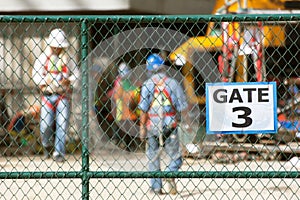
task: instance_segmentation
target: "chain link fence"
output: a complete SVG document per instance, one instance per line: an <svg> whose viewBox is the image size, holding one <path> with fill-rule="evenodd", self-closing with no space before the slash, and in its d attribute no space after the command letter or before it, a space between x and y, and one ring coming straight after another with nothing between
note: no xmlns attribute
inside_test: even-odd
<svg viewBox="0 0 300 200"><path fill-rule="evenodd" d="M299 15L221 15L217 16L60 16L0 16L0 106L1 190L1 199L219 199L298 199L299 193L299 121L299 53L300 40ZM141 87L149 77L146 64L147 56L158 53L164 61L165 73L176 80L183 89L188 103L188 113L182 113L178 123L178 136L180 143L180 152L183 162L179 171L168 171L169 156L164 150L160 152L160 171L148 171L149 161L146 156L147 142L139 137L141 111L139 107ZM217 82L276 82L277 90L277 113L275 113L278 124L278 133L242 134L206 134L206 107L205 84ZM51 72L50 80L59 79L58 83L62 85L59 75L65 76L64 65L68 66L68 74L71 84L67 91L68 95L57 90L44 90L42 86L50 83L33 77L41 70L41 77ZM162 194L152 193L149 178L162 178ZM54 124L46 124L54 135L45 141L46 133L43 127L51 112ZM59 57L62 61L52 61L53 52L61 47L66 47ZM175 180L177 192L172 194L167 189L169 180ZM71 114L62 115L65 110L57 105L65 106L63 99L68 99ZM67 40L51 35L58 28L64 31ZM68 123L66 136L62 130L66 118ZM44 106L50 106L50 111L43 115ZM50 95L62 96L52 102ZM57 160L56 154L62 155L64 160ZM121 94L115 89L122 84ZM121 79L122 69L128 72ZM44 56L44 62L40 61L40 55ZM45 148L46 142L52 145Z"/></svg>

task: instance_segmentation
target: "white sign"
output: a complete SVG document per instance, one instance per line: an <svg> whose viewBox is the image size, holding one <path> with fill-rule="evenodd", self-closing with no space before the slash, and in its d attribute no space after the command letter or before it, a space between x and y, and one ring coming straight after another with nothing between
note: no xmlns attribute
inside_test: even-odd
<svg viewBox="0 0 300 200"><path fill-rule="evenodd" d="M208 134L215 134L219 133L226 134L237 134L276 133L277 131L277 97L276 82L236 82L234 83L206 83L206 130Z"/></svg>

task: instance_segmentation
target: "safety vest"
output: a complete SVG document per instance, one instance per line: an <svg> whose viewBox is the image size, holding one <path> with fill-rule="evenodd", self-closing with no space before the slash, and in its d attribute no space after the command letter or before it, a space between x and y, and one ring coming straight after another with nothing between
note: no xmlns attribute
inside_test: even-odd
<svg viewBox="0 0 300 200"><path fill-rule="evenodd" d="M134 86L125 79L126 80L120 80L120 84L117 88L115 92L114 98L116 102L116 119L117 121L124 120L137 120L138 117L140 113L139 112L137 108L137 105L139 101L140 93L140 88L135 86Z"/></svg>
<svg viewBox="0 0 300 200"><path fill-rule="evenodd" d="M68 74L68 68L61 58L56 55L50 55L52 56L48 56L45 62L43 75L48 84L46 90L47 92L52 93L57 93L55 92L61 93L62 89L64 89L64 85L61 85L61 81L64 77L67 78Z"/></svg>
<svg viewBox="0 0 300 200"><path fill-rule="evenodd" d="M46 75L50 75L58 81L62 79L63 77L63 73L68 73L68 69L66 65L62 62L62 59L55 55L50 55L52 56L48 56L44 67L47 74L43 74Z"/></svg>
<svg viewBox="0 0 300 200"><path fill-rule="evenodd" d="M47 90L50 94L51 93L57 92L58 88L63 86L60 86L60 81L63 79L64 73L68 73L68 69L66 65L63 62L61 58L55 55L50 55L52 56L48 56L44 67L45 71L43 75L47 77L45 78L48 79L48 78L52 80L50 85L48 85L49 89ZM48 107L54 111L55 111L56 107L56 105L63 99L67 97L65 95L61 95L54 104L52 104L44 97L46 96L42 96L42 101L45 102Z"/></svg>
<svg viewBox="0 0 300 200"><path fill-rule="evenodd" d="M165 81L166 83L167 77L163 77L165 78L158 80L154 80L155 85L154 89L154 93L152 101L149 110L154 111L156 112L154 113L148 113L148 116L151 117L157 117L162 116L160 117L171 116L175 116L176 114L176 112L172 102L171 96L169 92L167 91ZM164 110L167 107L171 108L171 111L168 112Z"/></svg>

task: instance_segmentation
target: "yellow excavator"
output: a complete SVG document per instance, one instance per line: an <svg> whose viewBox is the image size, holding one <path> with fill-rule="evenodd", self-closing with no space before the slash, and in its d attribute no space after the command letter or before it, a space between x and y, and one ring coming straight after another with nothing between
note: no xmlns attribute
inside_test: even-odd
<svg viewBox="0 0 300 200"><path fill-rule="evenodd" d="M262 22L258 21L252 22L219 22L208 22L206 34L201 36L192 37L182 44L173 52L169 56L170 61L176 65L181 67L181 71L185 78L184 83L187 95L191 102L199 104L201 106L205 106L205 82L234 82L267 81L279 79L277 71L282 71L285 66L287 70L295 66L291 63L282 63L286 65L281 67L279 62L283 54L287 55L286 51L292 51L288 43L292 43L289 31L299 31L299 29L295 29L284 22ZM270 0L216 0L215 6L213 10L213 14L279 14L300 14L300 1ZM242 138L237 138L238 142L242 142L246 139L243 135ZM268 70L274 70L270 74ZM287 56L287 60L291 59Z"/></svg>

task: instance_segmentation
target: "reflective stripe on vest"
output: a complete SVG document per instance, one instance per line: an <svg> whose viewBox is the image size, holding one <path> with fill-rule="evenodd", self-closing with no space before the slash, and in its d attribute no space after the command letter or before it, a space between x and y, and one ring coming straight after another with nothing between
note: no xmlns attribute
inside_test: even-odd
<svg viewBox="0 0 300 200"><path fill-rule="evenodd" d="M57 60L52 59L51 60L52 56L48 56L44 67L47 72L50 73L56 74L63 73L67 73L68 71L68 70L67 66L62 64L61 58L60 58L56 56L57 58ZM57 66L56 64L58 63L59 65Z"/></svg>

